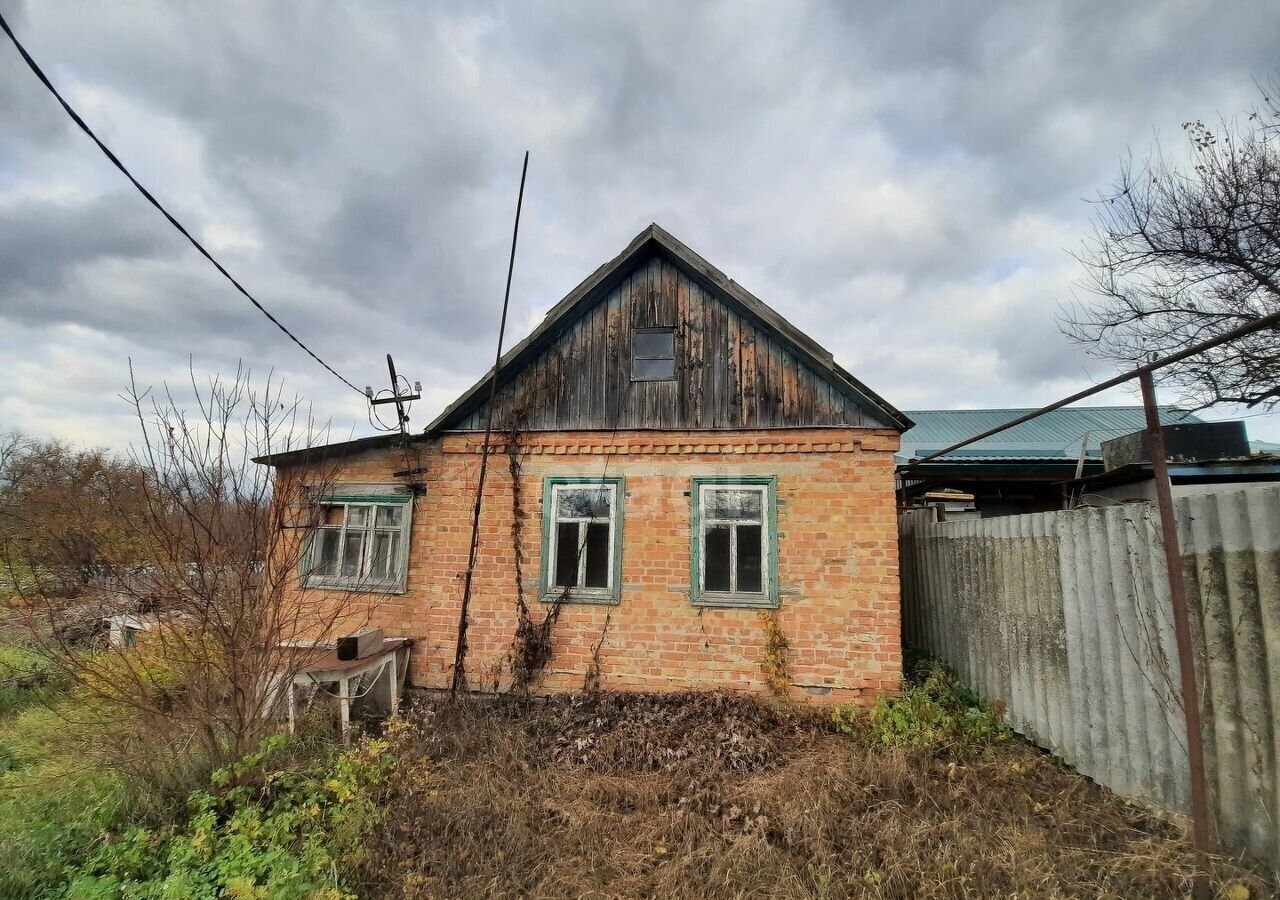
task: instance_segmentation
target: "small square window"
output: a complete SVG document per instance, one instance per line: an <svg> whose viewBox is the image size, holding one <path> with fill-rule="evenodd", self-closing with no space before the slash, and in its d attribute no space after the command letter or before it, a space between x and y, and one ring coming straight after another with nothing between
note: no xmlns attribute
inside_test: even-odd
<svg viewBox="0 0 1280 900"><path fill-rule="evenodd" d="M674 328L637 330L633 334L632 371L632 380L639 381L670 380L675 379Z"/></svg>

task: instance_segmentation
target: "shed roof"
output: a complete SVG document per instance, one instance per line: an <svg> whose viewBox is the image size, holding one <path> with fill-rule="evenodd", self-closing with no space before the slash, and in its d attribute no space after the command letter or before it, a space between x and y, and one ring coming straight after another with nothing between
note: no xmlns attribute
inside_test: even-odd
<svg viewBox="0 0 1280 900"><path fill-rule="evenodd" d="M965 447L935 461L939 463L968 463L1059 460L1066 462L1079 458L1081 440L1087 435L1086 459L1102 460L1101 445L1103 441L1141 430L1145 427L1145 415L1142 406L1069 407L1056 410ZM915 426L903 434L897 460L900 465L930 455L951 445L1032 412L1034 408L1008 409L932 410L907 411ZM1175 407L1161 407L1159 411L1162 424L1193 423L1203 421L1189 411Z"/></svg>

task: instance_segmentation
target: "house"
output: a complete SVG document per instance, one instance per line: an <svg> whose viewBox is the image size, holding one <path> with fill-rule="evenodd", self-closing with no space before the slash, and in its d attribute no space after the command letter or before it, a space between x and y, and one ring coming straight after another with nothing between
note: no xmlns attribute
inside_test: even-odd
<svg viewBox="0 0 1280 900"><path fill-rule="evenodd" d="M899 688L901 667L894 454L910 420L836 363L831 353L655 224L558 302L536 329L501 358L463 670L471 687L504 689L519 681L543 690L779 689L794 696L860 702ZM409 442L385 435L265 458L279 468L337 463L339 484L317 499L324 511L303 576L308 588L373 595L374 624L415 640L411 673L415 686L445 687L452 678L490 390L486 375Z"/></svg>
<svg viewBox="0 0 1280 900"><path fill-rule="evenodd" d="M897 458L899 501L905 507L935 504L927 495L948 491L970 496L972 511L963 514L987 517L1062 509L1067 501L1066 483L1078 477L1101 474L1104 470L1102 443L1145 428L1145 414L1142 406L1113 406L1109 407L1072 407L1052 411L909 470L904 467L957 443L1029 414L1034 409L923 410L906 413L915 425L904 434ZM1171 406L1159 409L1162 424L1172 425L1201 422L1194 414Z"/></svg>

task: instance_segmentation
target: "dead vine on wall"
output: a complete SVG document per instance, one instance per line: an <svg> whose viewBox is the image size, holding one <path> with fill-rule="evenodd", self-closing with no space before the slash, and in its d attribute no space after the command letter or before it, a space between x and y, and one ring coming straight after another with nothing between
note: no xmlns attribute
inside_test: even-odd
<svg viewBox="0 0 1280 900"><path fill-rule="evenodd" d="M506 447L511 484L511 536L514 553L514 566L516 593L517 621L511 654L512 692L527 692L553 656L551 635L566 596L556 597L540 621L535 621L524 596L524 528L527 514L524 508L519 424L524 418L524 414L516 413L508 433Z"/></svg>
<svg viewBox="0 0 1280 900"><path fill-rule="evenodd" d="M788 658L789 644L780 626L775 610L761 610L758 614L765 636L764 656L762 663L767 683L771 691L780 697L787 697L791 683L791 677Z"/></svg>
<svg viewBox="0 0 1280 900"><path fill-rule="evenodd" d="M592 650L591 662L587 672L584 677L583 691L593 692L599 690L602 676L600 661L600 651L606 639L611 620L612 610L607 610L601 633Z"/></svg>

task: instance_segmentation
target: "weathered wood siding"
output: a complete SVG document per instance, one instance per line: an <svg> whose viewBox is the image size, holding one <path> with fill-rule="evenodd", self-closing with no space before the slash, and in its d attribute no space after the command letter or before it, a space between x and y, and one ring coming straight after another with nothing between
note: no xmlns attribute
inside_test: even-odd
<svg viewBox="0 0 1280 900"><path fill-rule="evenodd" d="M642 263L572 323L499 389L495 425L502 429L514 424L525 430L626 429L644 428L691 429L833 426L891 427L868 408L796 357L776 334L735 311L665 257L655 256ZM632 331L639 328L670 327L675 329L676 380L669 381L631 381ZM460 430L483 430L487 416L485 402L454 426Z"/></svg>

